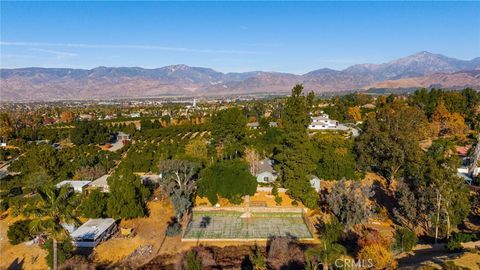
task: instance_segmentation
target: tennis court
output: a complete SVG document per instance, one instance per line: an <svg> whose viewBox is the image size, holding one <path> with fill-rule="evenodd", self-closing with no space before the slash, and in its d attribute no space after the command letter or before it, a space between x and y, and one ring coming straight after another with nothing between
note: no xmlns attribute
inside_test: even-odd
<svg viewBox="0 0 480 270"><path fill-rule="evenodd" d="M302 213L268 212L252 212L249 217L242 217L243 212L231 211L195 211L192 218L185 232L183 239L220 239L267 239L274 236L291 236L300 239L312 239L312 236L302 216Z"/></svg>

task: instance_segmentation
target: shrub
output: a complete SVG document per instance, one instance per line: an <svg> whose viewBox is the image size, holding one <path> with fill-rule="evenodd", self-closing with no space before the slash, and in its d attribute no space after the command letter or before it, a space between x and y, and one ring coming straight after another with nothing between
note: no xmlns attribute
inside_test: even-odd
<svg viewBox="0 0 480 270"><path fill-rule="evenodd" d="M2 212L8 210L9 206L8 201L4 200L3 199L0 203L0 212Z"/></svg>
<svg viewBox="0 0 480 270"><path fill-rule="evenodd" d="M33 235L32 235L29 227L31 220L19 220L9 226L7 233L7 236L11 244L14 245L33 239Z"/></svg>
<svg viewBox="0 0 480 270"><path fill-rule="evenodd" d="M471 234L461 233L456 233L458 234L454 234L452 238L448 241L447 248L449 251L453 251L454 252L462 250L461 242L462 243L472 241L472 237L473 238Z"/></svg>
<svg viewBox="0 0 480 270"><path fill-rule="evenodd" d="M280 196L276 195L278 196L275 196L275 202L277 206L281 205L283 200Z"/></svg>
<svg viewBox="0 0 480 270"><path fill-rule="evenodd" d="M249 256L253 267L253 270L265 270L267 269L267 265L265 256L261 253L260 248L257 246L255 246L255 249L251 252L253 253Z"/></svg>
<svg viewBox="0 0 480 270"><path fill-rule="evenodd" d="M177 235L180 234L181 230L181 227L179 223L178 222L174 222L169 224L166 231L166 235L169 237L172 237Z"/></svg>
<svg viewBox="0 0 480 270"><path fill-rule="evenodd" d="M417 244L418 240L417 236L414 232L407 228L400 228L396 229L394 237L395 241L394 245L394 249L403 252L407 252L411 250Z"/></svg>
<svg viewBox="0 0 480 270"><path fill-rule="evenodd" d="M384 247L378 244L373 244L365 247L360 251L358 255L358 259L367 261L368 262L372 262L376 270L377 269L396 269L397 263L390 252Z"/></svg>
<svg viewBox="0 0 480 270"><path fill-rule="evenodd" d="M185 258L186 268L186 270L201 270L202 268L202 264L201 260L197 255L197 253L193 251L188 251Z"/></svg>
<svg viewBox="0 0 480 270"><path fill-rule="evenodd" d="M271 191L271 194L275 196L278 196L278 188L276 184L275 183Z"/></svg>
<svg viewBox="0 0 480 270"><path fill-rule="evenodd" d="M72 256L73 247L71 239L66 239L61 242L57 242L57 251L58 265L62 264L64 262ZM46 257L45 258L47 262L51 269L53 266L53 243L52 239L48 239L43 246L44 249L48 251L48 253Z"/></svg>
<svg viewBox="0 0 480 270"><path fill-rule="evenodd" d="M376 244L386 247L390 246L390 240L382 236L379 231L370 229L364 231L357 241L357 246L361 249L367 246L370 246Z"/></svg>
<svg viewBox="0 0 480 270"><path fill-rule="evenodd" d="M292 201L291 204L293 206L298 206L298 202L296 201Z"/></svg>

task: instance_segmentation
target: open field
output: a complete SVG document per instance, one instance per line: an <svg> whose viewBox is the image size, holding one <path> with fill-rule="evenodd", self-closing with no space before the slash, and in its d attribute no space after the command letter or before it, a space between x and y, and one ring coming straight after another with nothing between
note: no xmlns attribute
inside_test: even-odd
<svg viewBox="0 0 480 270"><path fill-rule="evenodd" d="M199 239L204 240L229 239L250 240L267 239L274 236L292 236L299 239L314 239L303 219L301 213L264 213L252 212L250 217L242 217L243 212L231 211L194 211L191 222L187 228L182 240L186 241Z"/></svg>
<svg viewBox="0 0 480 270"><path fill-rule="evenodd" d="M11 245L8 240L7 233L8 227L16 221L23 219L20 217L12 217L9 212L4 212L5 217L0 222L0 269L47 269L45 257L47 255L47 251L43 249L37 244L29 245L25 242L17 245Z"/></svg>

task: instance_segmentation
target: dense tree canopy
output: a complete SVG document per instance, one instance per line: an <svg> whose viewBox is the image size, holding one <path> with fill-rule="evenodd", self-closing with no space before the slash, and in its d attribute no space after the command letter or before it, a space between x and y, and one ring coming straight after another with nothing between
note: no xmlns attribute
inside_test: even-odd
<svg viewBox="0 0 480 270"><path fill-rule="evenodd" d="M350 179L357 179L358 175L356 172L356 160L353 151L353 141L350 139L345 139L345 137L340 135L332 135L329 134L325 135L315 135L314 140L317 150L318 160L316 174L319 178L329 180L339 180L343 178Z"/></svg>
<svg viewBox="0 0 480 270"><path fill-rule="evenodd" d="M146 200L149 195L149 190L141 183L140 178L127 168L123 168L115 172L112 176L108 178L108 182L110 191L110 195L108 199L107 208L107 215L116 218L123 218L127 219L144 216L146 214L145 203Z"/></svg>
<svg viewBox="0 0 480 270"><path fill-rule="evenodd" d="M223 161L216 163L202 171L200 175L200 179L198 182L198 192L201 197L207 197L211 204L216 204L219 197L226 198L231 202L237 204L241 203L243 195L254 195L256 190L257 183L255 177L252 176L249 171L248 165L242 161L238 160L232 160L230 161Z"/></svg>
<svg viewBox="0 0 480 270"><path fill-rule="evenodd" d="M221 157L238 157L243 152L245 144L247 119L239 108L230 108L217 112L211 121L212 130L211 131L214 145L221 149Z"/></svg>
<svg viewBox="0 0 480 270"><path fill-rule="evenodd" d="M80 206L80 211L83 217L90 218L101 218L106 216L108 196L108 194L100 192L99 190L93 190L84 198Z"/></svg>
<svg viewBox="0 0 480 270"><path fill-rule="evenodd" d="M426 130L428 126L424 113L417 109L408 106L399 102L394 102L379 110L376 115L370 117L365 121L362 134L356 139L355 149L358 156L358 163L361 168L374 171L385 177L389 182L393 182L397 176L401 176L409 167L420 163L421 152L419 141L425 138Z"/></svg>
<svg viewBox="0 0 480 270"><path fill-rule="evenodd" d="M99 122L95 121L82 121L77 123L75 127L71 132L70 138L73 143L78 145L85 144L99 144L103 143L108 142L110 138L110 134L107 128Z"/></svg>

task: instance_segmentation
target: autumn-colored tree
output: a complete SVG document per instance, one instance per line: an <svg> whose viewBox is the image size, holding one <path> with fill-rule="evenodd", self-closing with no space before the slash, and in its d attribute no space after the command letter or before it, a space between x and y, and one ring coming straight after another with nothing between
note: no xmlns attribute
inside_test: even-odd
<svg viewBox="0 0 480 270"><path fill-rule="evenodd" d="M367 246L370 246L376 244L380 245L386 248L390 247L391 241L391 240L381 235L379 231L371 229L368 229L363 232L357 240L357 246L361 249Z"/></svg>
<svg viewBox="0 0 480 270"><path fill-rule="evenodd" d="M61 113L60 120L61 122L66 123L72 122L75 118L75 114L71 111L66 110L68 111L64 111Z"/></svg>
<svg viewBox="0 0 480 270"><path fill-rule="evenodd" d="M438 135L442 136L449 135L458 135L463 134L467 127L465 124L464 119L459 113L453 112L455 113L450 113L443 102L440 102L433 113L432 118L432 126L436 129L438 129Z"/></svg>
<svg viewBox="0 0 480 270"><path fill-rule="evenodd" d="M356 106L354 107L349 107L347 112L350 119L355 120L353 121L358 122L362 120L361 111L360 112L360 107Z"/></svg>
<svg viewBox="0 0 480 270"><path fill-rule="evenodd" d="M397 263L390 252L386 248L379 244L374 244L369 246L364 247L358 254L358 259L363 261L365 265L366 265L368 269L396 269Z"/></svg>
<svg viewBox="0 0 480 270"><path fill-rule="evenodd" d="M185 147L185 153L189 156L193 158L202 159L206 159L208 151L207 147L207 143L205 139L199 138L198 138L191 140Z"/></svg>
<svg viewBox="0 0 480 270"><path fill-rule="evenodd" d="M12 135L15 129L14 126L14 124L10 116L6 113L2 113L1 115L0 113L0 136L3 141L5 141L9 139Z"/></svg>

